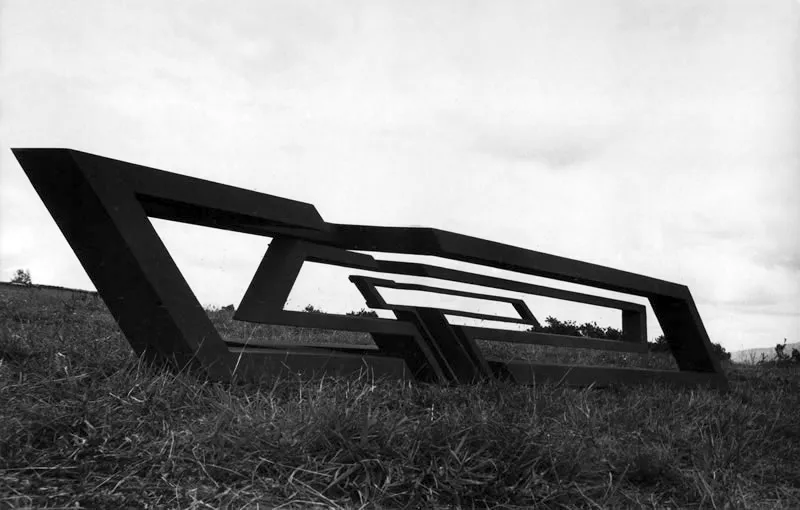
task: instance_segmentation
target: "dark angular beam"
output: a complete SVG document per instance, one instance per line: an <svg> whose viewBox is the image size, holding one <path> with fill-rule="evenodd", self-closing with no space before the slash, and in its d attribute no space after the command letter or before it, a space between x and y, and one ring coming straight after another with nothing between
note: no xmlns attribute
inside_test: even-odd
<svg viewBox="0 0 800 510"><path fill-rule="evenodd" d="M391 273L452 281L490 288L506 290L527 294L615 309L644 312L645 308L640 304L588 294L554 288L479 274L431 265L418 263L382 260L376 260L378 272Z"/></svg>
<svg viewBox="0 0 800 510"><path fill-rule="evenodd" d="M488 301L502 302L510 304L524 317L517 318L469 312L455 309L438 308L443 314L495 321L530 325L536 328L541 326L522 300L515 298L463 291L445 288L416 284L400 283L390 280L354 275L348 278L361 290L363 285L401 290L411 290L478 299ZM373 308L394 309L392 305L387 305L384 298L379 301L369 301L368 305ZM370 296L373 292L368 292L365 296ZM374 307L370 302L375 303Z"/></svg>
<svg viewBox="0 0 800 510"><path fill-rule="evenodd" d="M681 369L723 374L721 365L714 355L709 338L701 322L689 289L685 286L628 272L445 231L427 228L409 228L344 225L333 225L338 246L344 249L435 256L610 290L647 297L670 345L671 351Z"/></svg>
<svg viewBox="0 0 800 510"><path fill-rule="evenodd" d="M375 269L375 262L371 256L313 244L293 238L279 238L272 241L234 316L236 320L313 328L369 332L383 355L404 359L410 374L422 380L444 382L446 375L435 359L428 344L421 336L414 324L398 320L330 314L316 314L282 310L305 260L361 269Z"/></svg>
<svg viewBox="0 0 800 510"><path fill-rule="evenodd" d="M311 314L304 312L287 311L283 309L303 265L306 260L363 269L374 267L374 259L370 256L313 244L293 238L275 238L270 244L234 316L235 320L269 324L351 331L378 332L389 334L413 334L414 330L406 324L390 319L348 316L333 314Z"/></svg>
<svg viewBox="0 0 800 510"><path fill-rule="evenodd" d="M232 368L226 347L153 228L124 175L115 167L101 169L94 156L67 150L17 149L15 155L136 353L151 362L173 364L179 367L199 365L213 378L229 378Z"/></svg>
<svg viewBox="0 0 800 510"><path fill-rule="evenodd" d="M725 378L688 287L623 271L435 229L326 224L312 205L66 149L14 149L15 155L136 352L153 361L202 368L212 378L229 379L243 373L256 378L289 368L351 372L362 362L392 373L414 371L427 380L464 381L488 370L479 352L473 354L470 331L451 327L443 316L446 310L391 306L399 320L289 312L282 308L304 260L381 272L388 268L401 275L422 272L445 279L514 290L524 286L530 293L622 309L624 342L632 347L647 335L643 306L431 266L382 261L349 250L360 250L436 256L637 295L648 298L686 381L711 381L719 388L725 387ZM234 356L219 336L150 223L147 216L275 238L237 314L237 318L269 323L370 332L381 350L381 356L338 351L285 353L283 363L278 354L240 349ZM579 383L602 377L591 370L544 368L534 365L506 365L503 372L522 380L524 371L559 375ZM364 283L359 287L370 305L386 306L379 294ZM535 319L522 301L513 304L523 321ZM534 332L525 339L566 342ZM627 372L617 378L638 380L637 372ZM604 367L606 375L618 372Z"/></svg>
<svg viewBox="0 0 800 510"><path fill-rule="evenodd" d="M685 286L616 269L557 256L446 231L431 228L409 227L389 227L331 224L337 246L346 249L363 251L384 252L434 256L590 286L644 297L657 296L669 296L679 298L685 297Z"/></svg>
<svg viewBox="0 0 800 510"><path fill-rule="evenodd" d="M507 330L466 326L453 326L469 338L477 340L495 341L531 345L546 345L559 347L578 348L620 352L649 353L649 348L646 343L638 343L615 340L610 340L564 335L536 332Z"/></svg>
<svg viewBox="0 0 800 510"><path fill-rule="evenodd" d="M622 310L622 340L627 342L647 344L647 328L646 313L643 311L638 311Z"/></svg>

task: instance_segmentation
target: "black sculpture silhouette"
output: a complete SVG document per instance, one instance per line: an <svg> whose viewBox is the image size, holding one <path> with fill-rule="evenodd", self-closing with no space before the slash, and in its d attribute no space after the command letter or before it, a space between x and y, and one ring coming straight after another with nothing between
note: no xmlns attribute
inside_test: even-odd
<svg viewBox="0 0 800 510"><path fill-rule="evenodd" d="M307 375L355 373L367 369L378 375L444 383L467 383L488 378L501 378L523 383L550 380L579 385L658 380L726 389L728 385L687 286L614 269L431 228L403 228L325 223L313 205L67 149L13 149L13 152L137 354L179 368L197 368L217 380L257 380L297 372ZM219 335L147 218L152 217L274 238L233 317L238 320L291 326L368 332L376 346L330 345L278 345L255 347L226 343ZM357 315L313 314L282 309L305 260L380 273L428 277L618 309L622 311L622 340L616 341L541 333L539 323L522 300L360 276L350 276L370 308L392 310L397 320ZM647 353L645 307L638 304L425 264L384 260L352 250L435 256L646 297L651 303L680 371L503 362L485 357L476 343L476 339ZM520 316L501 320L531 326L533 332L451 325L444 315L497 319L481 314L417 306L389 306L377 289L384 287L427 291L508 302Z"/></svg>

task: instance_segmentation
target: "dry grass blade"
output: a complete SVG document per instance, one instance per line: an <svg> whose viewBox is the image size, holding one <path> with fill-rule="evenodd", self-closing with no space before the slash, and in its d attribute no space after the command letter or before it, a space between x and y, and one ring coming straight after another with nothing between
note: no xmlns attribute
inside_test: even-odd
<svg viewBox="0 0 800 510"><path fill-rule="evenodd" d="M164 372L135 358L103 306L77 304L64 314L64 304L45 301L21 303L0 296L0 495L0 507L70 508L310 508L631 508L800 508L800 429L795 415L800 399L800 374L791 367L730 367L733 390L725 396L703 390L683 391L659 386L577 390L549 385L530 388L499 384L444 387L371 380L368 373L357 379L279 380L266 385L222 385L199 380L193 374ZM224 311L209 312L221 330L253 342L263 340L292 341L301 331L237 324ZM344 341L341 334L301 332L310 335ZM521 351L518 356L540 356L542 351Z"/></svg>

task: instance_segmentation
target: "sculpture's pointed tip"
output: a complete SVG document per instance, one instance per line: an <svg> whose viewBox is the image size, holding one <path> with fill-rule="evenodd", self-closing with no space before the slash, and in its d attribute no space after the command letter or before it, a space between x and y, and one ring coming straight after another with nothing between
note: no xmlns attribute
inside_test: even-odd
<svg viewBox="0 0 800 510"><path fill-rule="evenodd" d="M14 148L11 148L11 151L15 153L19 152L38 151L73 151L75 150L70 148L64 147L18 147Z"/></svg>
<svg viewBox="0 0 800 510"><path fill-rule="evenodd" d="M17 147L10 149L14 155L19 161L19 157L48 154L63 152L70 153L75 152L74 149L59 147Z"/></svg>

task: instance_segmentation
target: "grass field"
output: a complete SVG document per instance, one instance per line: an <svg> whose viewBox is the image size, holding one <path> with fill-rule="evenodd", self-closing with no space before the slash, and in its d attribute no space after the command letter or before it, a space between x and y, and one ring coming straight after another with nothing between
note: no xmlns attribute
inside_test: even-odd
<svg viewBox="0 0 800 510"><path fill-rule="evenodd" d="M728 366L732 389L727 395L705 390L680 390L657 386L581 390L554 386L522 387L500 384L448 387L371 380L367 375L355 380L284 380L268 385L227 386L144 366L134 355L101 301L0 295L0 508L353 508L800 508L800 371L796 367ZM226 311L212 311L210 315L227 339L368 342L359 335L237 324ZM494 347L504 357L662 367L673 366L669 357L603 355L549 349Z"/></svg>

